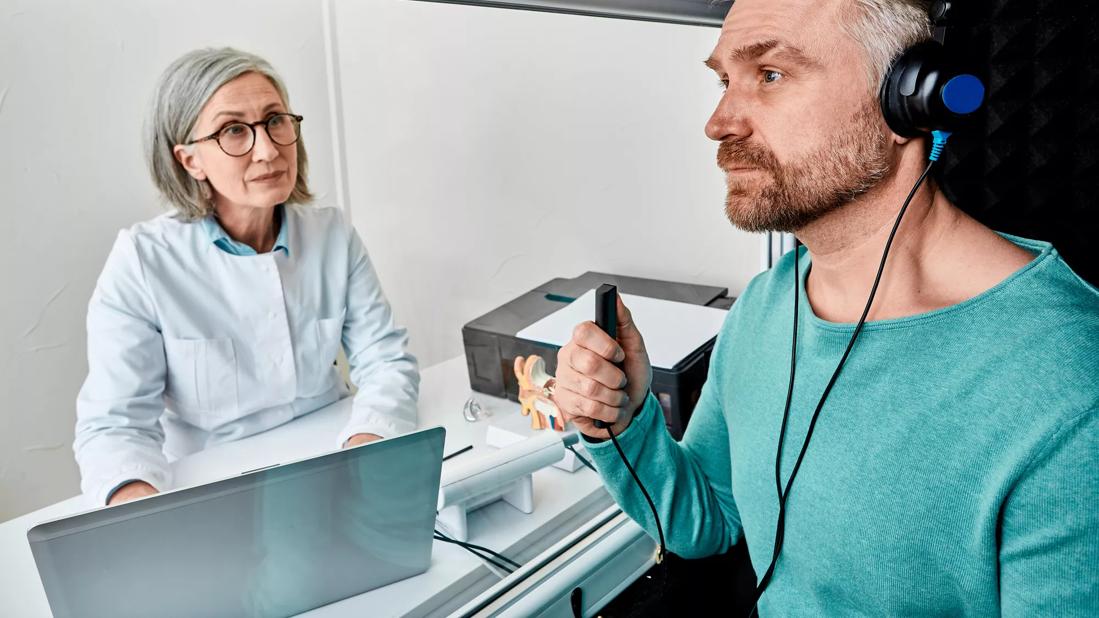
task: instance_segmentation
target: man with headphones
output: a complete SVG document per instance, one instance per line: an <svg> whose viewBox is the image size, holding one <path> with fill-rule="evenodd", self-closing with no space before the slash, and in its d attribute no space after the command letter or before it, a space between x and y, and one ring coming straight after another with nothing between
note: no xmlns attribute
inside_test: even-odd
<svg viewBox="0 0 1099 618"><path fill-rule="evenodd" d="M1099 615L1099 292L1076 276L1048 243L997 234L951 205L928 174L954 130L964 139L964 119L982 105L984 89L943 47L951 5L910 0L736 0L707 63L725 91L705 130L718 144L718 163L727 175L727 218L741 229L792 231L803 245L751 282L730 312L713 352L709 376L682 442L671 439L650 388L651 372L641 332L620 302L614 339L591 323L582 323L559 353L555 401L584 435L599 470L622 509L683 558L721 553L744 536L757 576L756 609L767 615Z"/></svg>

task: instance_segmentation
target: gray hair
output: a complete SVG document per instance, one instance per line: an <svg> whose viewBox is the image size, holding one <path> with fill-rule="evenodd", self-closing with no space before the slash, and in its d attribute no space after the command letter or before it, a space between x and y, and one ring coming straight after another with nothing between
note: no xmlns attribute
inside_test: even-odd
<svg viewBox="0 0 1099 618"><path fill-rule="evenodd" d="M866 52L867 60L867 77L871 90L876 93L886 73L894 60L905 48L931 38L931 26L928 11L930 2L926 0L853 0L850 7L843 7L846 13L841 20L841 28L854 40L862 45Z"/></svg>
<svg viewBox="0 0 1099 618"><path fill-rule="evenodd" d="M289 102L285 86L270 64L258 56L231 48L194 50L174 61L161 76L151 102L144 130L146 157L154 183L183 220L195 220L214 213L213 193L208 181L200 181L192 177L175 158L173 147L194 139L191 134L201 111L217 90L230 81L248 72L258 73L268 78L278 91L284 104L289 110ZM297 157L297 180L286 203L306 203L313 199L307 185L307 158L303 140L296 141Z"/></svg>
<svg viewBox="0 0 1099 618"><path fill-rule="evenodd" d="M867 76L870 88L876 92L893 61L905 48L931 38L931 26L928 12L932 0L844 0L849 4L843 7L841 15L841 27L847 35L864 47L867 57ZM733 0L712 0L716 4L733 4Z"/></svg>

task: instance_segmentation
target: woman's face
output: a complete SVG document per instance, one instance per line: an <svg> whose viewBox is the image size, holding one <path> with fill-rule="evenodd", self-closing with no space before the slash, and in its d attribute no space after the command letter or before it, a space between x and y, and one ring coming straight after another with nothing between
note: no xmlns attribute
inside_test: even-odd
<svg viewBox="0 0 1099 618"><path fill-rule="evenodd" d="M178 145L174 148L176 158L195 179L208 181L213 189L215 205L219 211L239 207L269 209L287 200L295 186L297 169L297 144L283 146L273 142L261 124L255 127L255 142L251 151L244 155L236 157L226 154L215 140L202 141L190 147ZM201 110L192 133L192 139L214 134L232 122L254 123L262 121L274 114L288 111L275 86L263 74L248 72L220 87Z"/></svg>

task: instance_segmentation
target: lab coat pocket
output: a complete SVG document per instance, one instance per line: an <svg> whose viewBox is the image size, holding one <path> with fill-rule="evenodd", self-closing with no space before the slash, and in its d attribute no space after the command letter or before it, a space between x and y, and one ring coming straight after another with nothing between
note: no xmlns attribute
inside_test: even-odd
<svg viewBox="0 0 1099 618"><path fill-rule="evenodd" d="M170 408L185 419L203 427L211 427L221 423L210 423L215 419L225 421L234 419L237 414L237 372L235 352L232 340L227 338L213 339L176 339L164 337L167 366L166 400ZM195 416L205 417L202 423Z"/></svg>
<svg viewBox="0 0 1099 618"><path fill-rule="evenodd" d="M303 373L306 378L303 391L303 396L317 396L332 388L335 374L334 364L337 358L341 344L344 319L342 313L339 317L320 319L315 322L312 345L309 346L309 357L305 359L306 369Z"/></svg>

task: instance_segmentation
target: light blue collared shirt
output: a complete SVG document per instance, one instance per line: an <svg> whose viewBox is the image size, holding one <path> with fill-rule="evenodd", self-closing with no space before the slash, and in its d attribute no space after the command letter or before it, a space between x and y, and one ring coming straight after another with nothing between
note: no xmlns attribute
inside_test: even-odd
<svg viewBox="0 0 1099 618"><path fill-rule="evenodd" d="M262 432L334 402L350 393L334 364L341 346L347 354L351 380L358 388L348 423L332 443L335 448L357 432L390 437L416 429L419 376L416 361L407 351L407 331L398 328L362 241L339 209L292 205L280 207L282 217L276 250L262 254L232 240L212 218L189 224L168 213L120 232L90 300L87 319L89 372L77 400L75 452L82 478L82 491L97 505L103 505L112 490L129 480L142 480L162 491L172 488L169 461L208 447Z"/></svg>
<svg viewBox="0 0 1099 618"><path fill-rule="evenodd" d="M228 253L239 256L257 255L255 249L248 245L232 239L219 223L213 214L199 220L211 241L219 248ZM280 229L273 247L272 251L281 250L289 254L289 250L287 245L288 225L285 215L285 205L277 205L275 216L279 218L280 224Z"/></svg>

